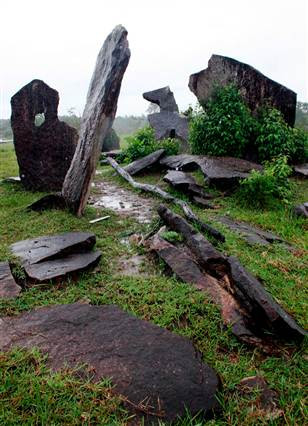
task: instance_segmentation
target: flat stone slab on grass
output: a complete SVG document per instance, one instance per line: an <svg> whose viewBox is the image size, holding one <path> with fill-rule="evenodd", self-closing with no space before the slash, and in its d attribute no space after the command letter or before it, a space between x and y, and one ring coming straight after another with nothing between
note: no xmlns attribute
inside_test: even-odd
<svg viewBox="0 0 308 426"><path fill-rule="evenodd" d="M0 320L0 350L7 351L14 347L31 348L36 347L44 353L48 353L48 362L51 369L58 370L65 366L74 367L81 364L88 364L93 372L93 380L98 381L103 378L111 378L116 393L120 394L129 401L127 405L132 411L142 415L146 412L160 414L159 419L163 421L172 421L185 414L187 408L193 416L199 412L207 414L218 405L215 396L219 386L219 380L213 369L201 361L201 355L188 339L177 335L155 325L137 318L112 305L102 306L94 306L76 303L67 305L59 305L41 308L15 317L5 317ZM149 424L158 417L154 415L146 415L145 422Z"/></svg>
<svg viewBox="0 0 308 426"><path fill-rule="evenodd" d="M101 256L101 252L97 251L93 252L91 251L86 253L82 253L72 254L62 258L50 260L38 263L30 264L26 263L24 267L27 274L30 278L38 282L42 282L57 278L64 277L68 274L74 272L80 272L97 264Z"/></svg>
<svg viewBox="0 0 308 426"><path fill-rule="evenodd" d="M297 175L301 177L306 178L308 177L308 163L303 163L305 164L299 164L295 166L294 165L294 170Z"/></svg>
<svg viewBox="0 0 308 426"><path fill-rule="evenodd" d="M6 299L15 298L18 296L21 291L21 287L16 283L14 278L11 272L10 266L8 262L0 262L0 300L2 299Z"/></svg>
<svg viewBox="0 0 308 426"><path fill-rule="evenodd" d="M131 175L134 175L152 166L156 163L157 163L164 153L164 149L160 149L148 155L129 164L125 167L124 168L125 171Z"/></svg>
<svg viewBox="0 0 308 426"><path fill-rule="evenodd" d="M44 236L26 240L20 241L11 245L11 250L13 254L21 259L24 263L33 264L52 259L56 257L62 257L70 254L83 252L91 250L95 244L96 238L94 234L86 232L71 232L52 236Z"/></svg>
<svg viewBox="0 0 308 426"><path fill-rule="evenodd" d="M180 171L175 170L171 170L164 176L163 180L167 182L173 186L187 193L188 196L194 197L194 196L206 198L212 198L212 196L206 192L202 186L198 185L196 181L193 176L187 173Z"/></svg>

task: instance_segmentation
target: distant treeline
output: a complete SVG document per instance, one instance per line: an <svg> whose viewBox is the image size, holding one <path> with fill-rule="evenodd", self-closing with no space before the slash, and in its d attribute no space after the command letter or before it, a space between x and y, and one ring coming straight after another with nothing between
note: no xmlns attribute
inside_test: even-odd
<svg viewBox="0 0 308 426"><path fill-rule="evenodd" d="M137 130L147 125L148 121L146 115L138 116L119 116L115 118L113 126L114 129L119 136L129 135L133 133ZM304 130L308 131L308 103L304 102L297 102L296 119L295 126ZM5 140L9 140L13 139L12 131L10 124L10 119L0 119L0 139ZM79 131L80 127L80 117L73 113L74 114L64 115L59 117L61 121L65 122Z"/></svg>
<svg viewBox="0 0 308 426"><path fill-rule="evenodd" d="M140 116L120 116L116 117L113 124L113 128L119 136L129 135L133 133L137 130L143 127L147 124L147 119L145 115ZM0 139L5 140L13 140L12 130L10 124L10 119L0 119ZM68 114L70 115L59 116L60 120L65 122L69 125L75 128L79 131L80 127L80 118L75 114ZM40 114L39 120L35 120L40 124L42 122L42 118Z"/></svg>

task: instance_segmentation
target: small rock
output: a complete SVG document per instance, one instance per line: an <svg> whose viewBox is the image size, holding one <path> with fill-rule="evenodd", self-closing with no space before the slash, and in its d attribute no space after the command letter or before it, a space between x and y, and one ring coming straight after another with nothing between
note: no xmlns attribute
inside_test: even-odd
<svg viewBox="0 0 308 426"><path fill-rule="evenodd" d="M293 212L295 216L307 218L308 216L308 202L298 205L293 208Z"/></svg>
<svg viewBox="0 0 308 426"><path fill-rule="evenodd" d="M10 266L8 262L0 262L0 300L2 299L6 299L15 298L18 296L21 291L21 287L16 283L14 278L11 272Z"/></svg>

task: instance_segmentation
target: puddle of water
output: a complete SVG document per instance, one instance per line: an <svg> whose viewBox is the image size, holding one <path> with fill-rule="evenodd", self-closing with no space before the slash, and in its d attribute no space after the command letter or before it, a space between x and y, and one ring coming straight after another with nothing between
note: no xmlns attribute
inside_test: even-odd
<svg viewBox="0 0 308 426"><path fill-rule="evenodd" d="M142 255L135 255L128 258L125 256L119 258L117 267L119 275L132 276L144 276L149 275L143 270L143 267L147 262L146 256Z"/></svg>
<svg viewBox="0 0 308 426"><path fill-rule="evenodd" d="M129 190L120 187L113 183L107 182L100 182L96 184L96 192L90 201L91 204L98 208L106 208L114 211L123 216L134 218L141 223L150 223L154 215L156 215L155 207L155 203L153 199L143 197Z"/></svg>

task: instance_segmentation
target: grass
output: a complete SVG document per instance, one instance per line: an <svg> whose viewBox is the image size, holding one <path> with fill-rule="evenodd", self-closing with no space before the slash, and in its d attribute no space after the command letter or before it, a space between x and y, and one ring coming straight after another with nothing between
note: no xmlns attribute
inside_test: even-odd
<svg viewBox="0 0 308 426"><path fill-rule="evenodd" d="M109 211L97 212L89 206L83 217L78 219L66 211L26 212L25 207L42 194L23 191L17 184L0 183L0 260L12 259L9 250L10 244L21 239L42 235L78 230L92 230L97 236L97 247L103 254L98 270L81 274L77 280L72 278L64 282L26 288L17 300L0 302L0 315L15 315L39 306L88 300L93 304L116 304L126 311L191 339L203 355L203 359L217 371L222 381L222 389L219 398L223 407L214 419L204 422L187 416L177 423L182 426L213 425L278 425L282 424L300 425L305 423L304 389L306 366L305 346L297 347L291 345L280 357L266 356L256 349L251 349L237 341L228 329L223 328L218 309L201 293L171 277L166 276L160 263L153 261L153 273L146 277L126 277L117 275L115 266L117 258L128 253L135 254L141 249L134 246L128 248L120 242L121 238L130 233L146 231L146 226L138 224L131 219L123 219ZM85 424L126 425L129 420L121 401L112 395L111 384L107 381L95 384L80 378L74 372L66 370L55 374L48 370L45 358L34 350L30 352L15 350L0 354L0 424L11 425L20 424L35 425ZM194 209L203 219L213 223L226 234L226 242L218 247L226 253L237 255L245 266L261 279L269 292L291 313L302 326L307 322L307 310L305 304L305 286L307 281L305 255L307 244L303 221L293 219L285 209L261 212L240 208L234 196L219 200L220 209L216 212ZM245 220L275 232L299 248L295 255L277 246L265 247L251 247L237 235L215 221L215 216L226 212L232 217ZM284 416L270 421L253 409L256 396L244 396L238 392L237 385L242 378L256 374L263 375L271 387L279 392L279 403ZM14 154L8 149L0 149L1 177L15 175L17 171ZM126 187L128 185L115 175L107 166L96 179L106 180L111 179ZM307 183L298 183L297 201L306 199ZM111 216L109 220L90 225L88 220L107 213ZM154 173L139 180L162 183L160 175Z"/></svg>

